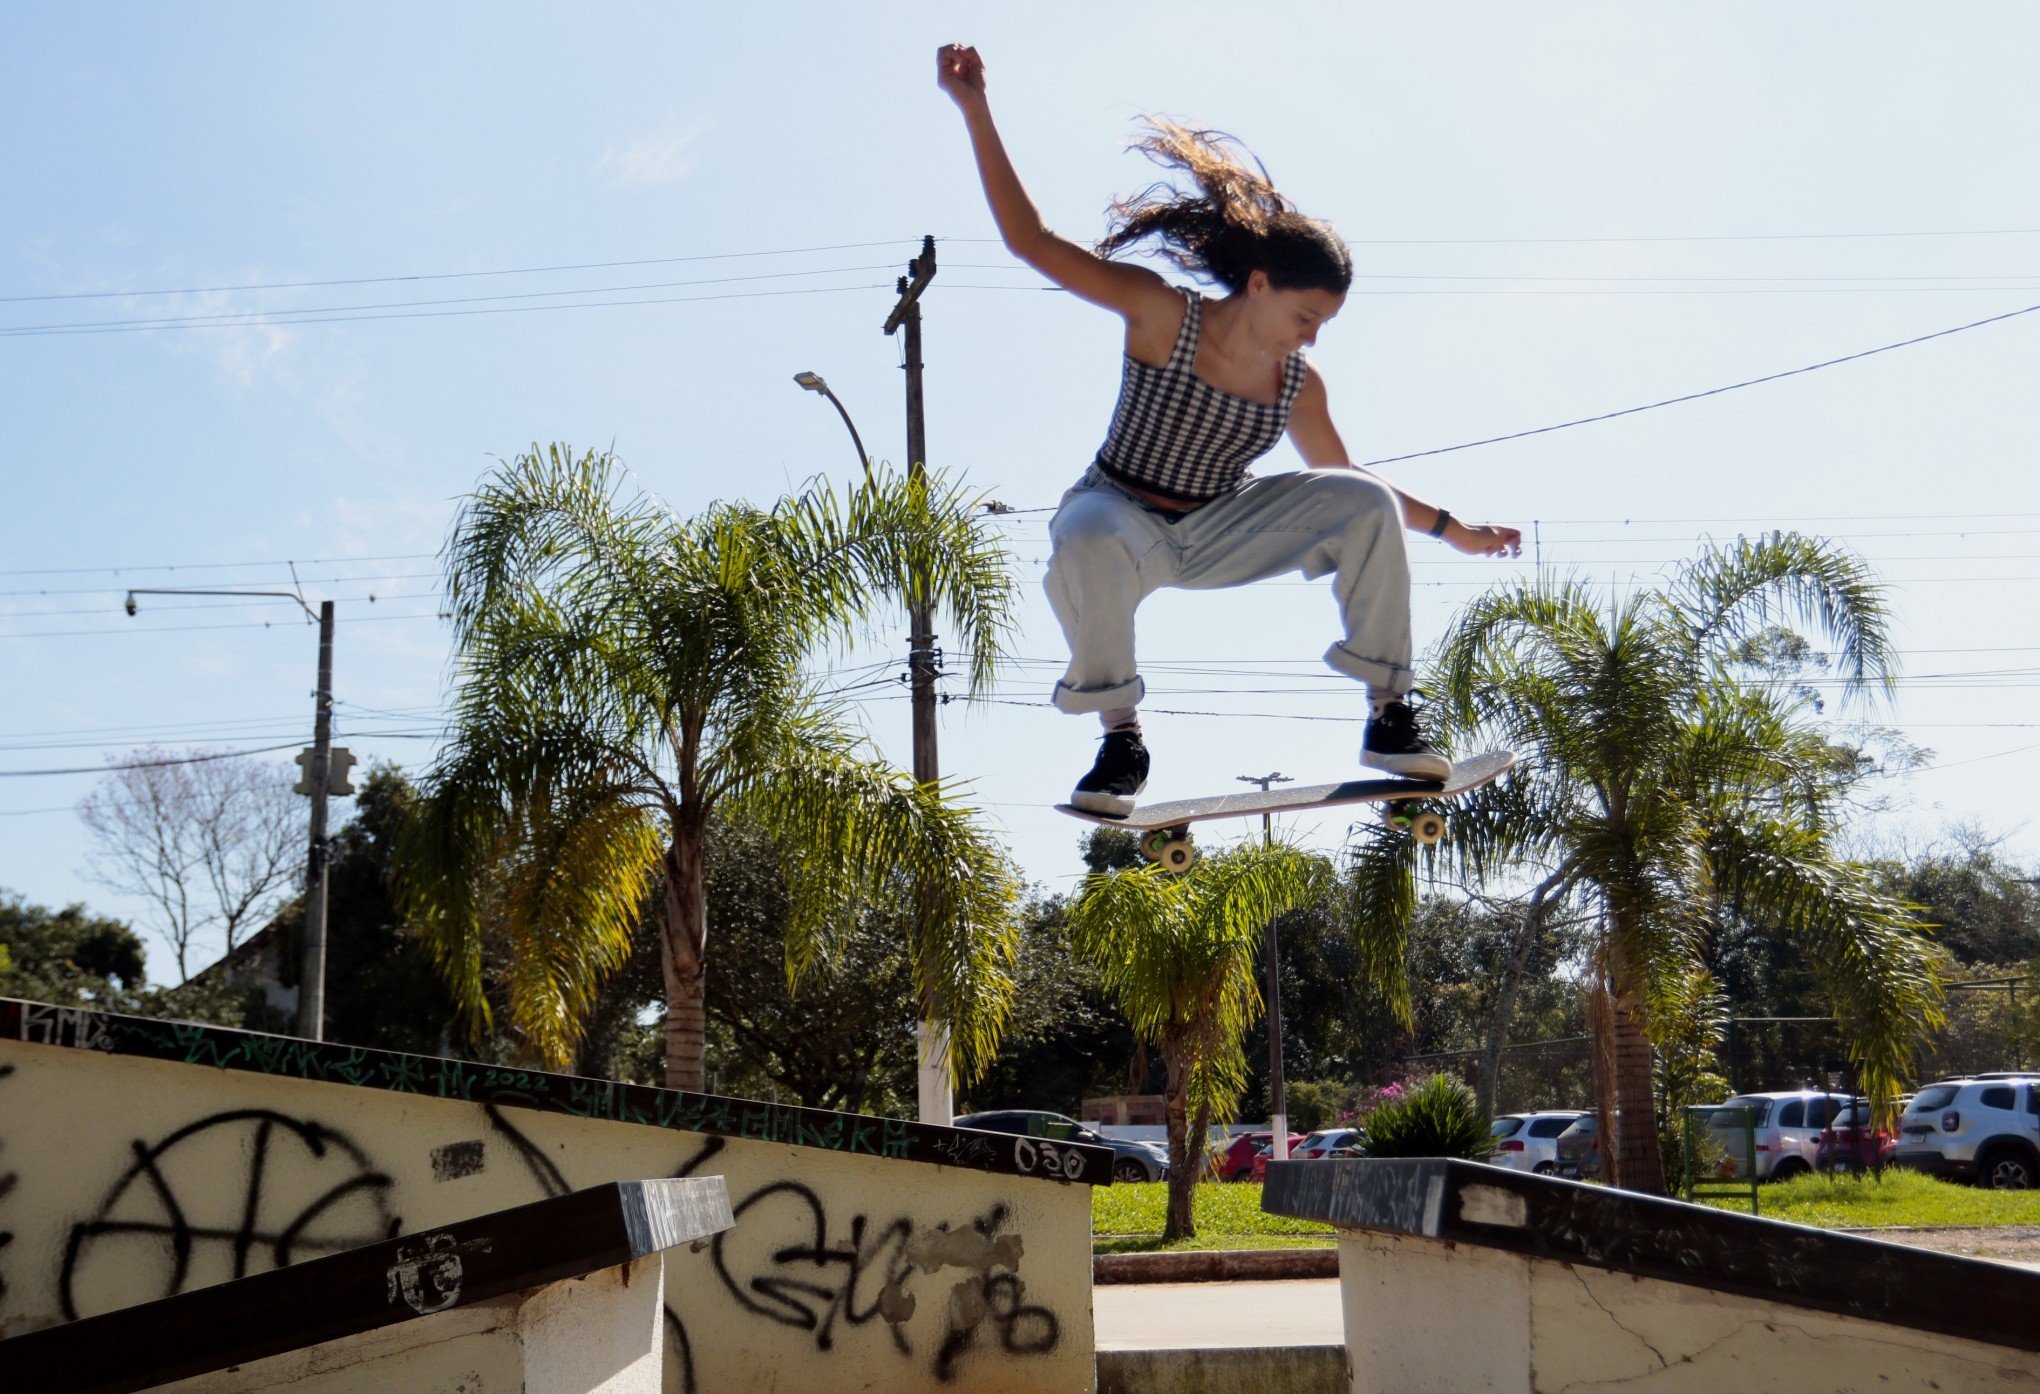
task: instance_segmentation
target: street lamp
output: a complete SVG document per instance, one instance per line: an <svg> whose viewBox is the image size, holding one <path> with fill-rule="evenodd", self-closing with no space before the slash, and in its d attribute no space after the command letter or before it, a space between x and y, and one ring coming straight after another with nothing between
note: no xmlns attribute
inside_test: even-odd
<svg viewBox="0 0 2040 1394"><path fill-rule="evenodd" d="M1266 988L1264 994L1269 1035L1269 1067L1271 1158L1279 1161L1288 1159L1288 1130L1285 1083L1282 1056L1282 1015L1280 989L1278 930L1272 916L1265 927ZM1292 782L1294 778L1278 772L1265 776L1238 776L1238 781L1256 784L1266 794L1274 783ZM1272 821L1270 813L1263 811L1264 846L1272 846Z"/></svg>
<svg viewBox="0 0 2040 1394"><path fill-rule="evenodd" d="M319 625L318 678L316 692L314 745L300 791L310 794L311 808L305 916L298 1022L299 1034L308 1040L322 1041L326 947L326 879L327 803L332 767L332 656L334 632L334 601L322 601L316 614L297 593L215 589L171 589L141 588L128 590L123 607L130 618L138 615L137 595L235 596L289 599Z"/></svg>
<svg viewBox="0 0 2040 1394"><path fill-rule="evenodd" d="M809 370L794 374L794 381L804 390L815 392L827 398L836 408L851 436L867 483L870 479L869 459L861 443L861 439L847 410L831 390L821 376Z"/></svg>

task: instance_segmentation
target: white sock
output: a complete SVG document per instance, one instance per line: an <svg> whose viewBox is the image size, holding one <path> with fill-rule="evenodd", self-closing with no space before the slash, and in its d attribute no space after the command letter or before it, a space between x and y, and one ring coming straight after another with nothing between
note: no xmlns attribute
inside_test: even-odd
<svg viewBox="0 0 2040 1394"><path fill-rule="evenodd" d="M1140 726L1136 707L1122 707L1102 710L1099 713L1101 724L1108 731L1127 729L1139 730Z"/></svg>
<svg viewBox="0 0 2040 1394"><path fill-rule="evenodd" d="M1399 695L1389 690L1369 686L1367 690L1371 716L1379 717L1387 704L1401 699Z"/></svg>

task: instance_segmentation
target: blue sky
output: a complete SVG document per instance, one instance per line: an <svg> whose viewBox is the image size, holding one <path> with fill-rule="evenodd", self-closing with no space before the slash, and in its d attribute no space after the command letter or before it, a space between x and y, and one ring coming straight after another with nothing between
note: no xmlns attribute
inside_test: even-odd
<svg viewBox="0 0 2040 1394"><path fill-rule="evenodd" d="M1365 459L1427 450L1711 388L2040 303L2040 198L2029 179L2040 111L2026 62L2040 41L2032 6L1832 4L1292 5L1279 31L1243 28L1238 6L1043 4L993 9L959 30L953 6L81 5L0 10L0 327L0 410L9 426L0 561L0 885L38 900L135 912L83 877L86 843L71 809L92 778L7 772L99 763L143 743L269 746L307 735L315 644L288 607L158 599L131 621L118 608L126 585L278 587L296 567L308 596L337 598L341 738L360 755L426 763L446 664L432 559L461 495L497 457L549 440L614 448L676 511L852 470L836 414L790 381L803 368L828 377L877 456L903 456L898 346L880 333L895 277L925 231L943 240L927 311L929 456L1019 510L1047 508L1098 446L1117 386L1117 321L1041 287L993 242L958 117L931 81L937 42L978 43L1013 158L1053 226L1092 238L1108 201L1151 175L1122 145L1142 110L1194 118L1246 138L1289 194L1353 241L1362 279L1314 353L1348 444ZM1908 681L1878 718L1934 752L1934 767L1885 788L1865 845L1925 845L1964 819L2040 856L2029 784L2039 774L2040 490L2033 475L2040 314L1832 369L1659 411L1392 467L1391 475L1467 517L1535 525L1545 562L1615 588L1650 578L1709 539L1795 526L1851 544L1891 583ZM1141 613L1157 798L1228 789L1242 773L1343 778L1359 741L1356 696L1318 667L1336 612L1317 588L1277 583L1234 593L1158 596ZM1000 704L945 707L941 758L1001 823L1031 878L1067 887L1083 829L1049 810L1090 759L1094 728L1040 707L1063 650L1039 590L1046 514L1008 520L1026 605ZM1417 633L1428 642L1481 583L1528 568L1474 562L1419 540ZM907 706L886 683L860 693L873 736L904 760ZM223 314L226 327L31 334L27 328ZM1298 819L1297 834L1334 846L1347 818ZM836 662L856 681L889 650L869 646Z"/></svg>

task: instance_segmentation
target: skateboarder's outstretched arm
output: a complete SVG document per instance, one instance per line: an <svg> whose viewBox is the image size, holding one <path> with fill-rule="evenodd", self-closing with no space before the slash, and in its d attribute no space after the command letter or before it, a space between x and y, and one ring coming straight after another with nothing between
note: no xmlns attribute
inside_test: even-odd
<svg viewBox="0 0 2040 1394"><path fill-rule="evenodd" d="M1407 527L1441 538L1457 550L1468 554L1520 556L1521 530L1504 525L1469 524L1383 478L1382 482L1398 495ZM1325 382L1313 364L1289 415L1288 434L1307 464L1314 468L1358 468L1352 462L1331 418ZM1436 529L1442 513L1446 524L1442 535Z"/></svg>
<svg viewBox="0 0 2040 1394"><path fill-rule="evenodd" d="M1117 313L1127 322L1128 351L1144 359L1165 360L1184 315L1183 296L1152 270L1108 259L1048 228L1012 166L990 112L986 91L984 62L974 47L950 43L938 49L938 85L956 102L964 117L981 181L1003 243L1014 256L1072 294Z"/></svg>

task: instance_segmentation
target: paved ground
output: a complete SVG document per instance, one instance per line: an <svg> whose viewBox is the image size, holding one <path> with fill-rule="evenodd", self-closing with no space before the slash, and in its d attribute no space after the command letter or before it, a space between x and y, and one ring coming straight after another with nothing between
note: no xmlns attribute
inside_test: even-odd
<svg viewBox="0 0 2040 1394"><path fill-rule="evenodd" d="M1343 1329L1337 1279L1294 1281L1213 1282L1180 1284L1103 1284L1092 1289L1098 1350L1139 1350L1343 1344Z"/></svg>
<svg viewBox="0 0 2040 1394"><path fill-rule="evenodd" d="M1869 1237L1951 1253L2032 1267L2040 1263L2040 1226L1993 1226L1989 1227L1895 1228L1844 1231Z"/></svg>

